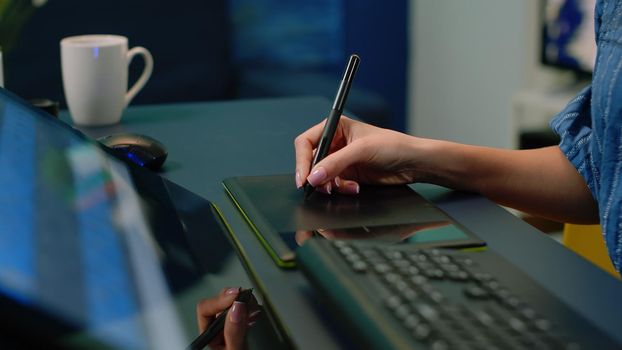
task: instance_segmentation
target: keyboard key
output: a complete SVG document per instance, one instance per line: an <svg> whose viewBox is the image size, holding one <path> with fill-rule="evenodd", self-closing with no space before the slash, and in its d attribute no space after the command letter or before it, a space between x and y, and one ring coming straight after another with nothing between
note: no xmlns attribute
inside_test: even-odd
<svg viewBox="0 0 622 350"><path fill-rule="evenodd" d="M397 259L392 261L393 265L398 268L407 268L412 266L412 264L410 261L403 259Z"/></svg>
<svg viewBox="0 0 622 350"><path fill-rule="evenodd" d="M411 282L416 286L420 286L426 284L428 280L425 276L420 275L416 275L411 278Z"/></svg>
<svg viewBox="0 0 622 350"><path fill-rule="evenodd" d="M347 245L342 245L342 246L338 248L339 251L342 255L346 256L350 254L354 253L354 249L351 246Z"/></svg>
<svg viewBox="0 0 622 350"><path fill-rule="evenodd" d="M396 260L403 259L403 255L400 251L394 250L390 250L385 253L385 257L390 260Z"/></svg>
<svg viewBox="0 0 622 350"><path fill-rule="evenodd" d="M339 248L342 247L347 246L348 244L347 242L343 241L336 240L334 241L333 242L334 246Z"/></svg>
<svg viewBox="0 0 622 350"><path fill-rule="evenodd" d="M393 270L393 268L389 265L385 263L379 263L374 266L374 269L377 273L382 274L386 273Z"/></svg>
<svg viewBox="0 0 622 350"><path fill-rule="evenodd" d="M415 314L411 314L404 319L404 324L408 329L413 330L421 323L421 319L417 316Z"/></svg>
<svg viewBox="0 0 622 350"><path fill-rule="evenodd" d="M507 306L511 308L517 308L521 303L521 302L517 297L513 296L506 297L508 298L503 299L503 303Z"/></svg>
<svg viewBox="0 0 622 350"><path fill-rule="evenodd" d="M440 250L438 249L430 249L432 250L422 251L433 257L437 256L441 256L442 254Z"/></svg>
<svg viewBox="0 0 622 350"><path fill-rule="evenodd" d="M427 295L430 300L437 304L439 304L443 302L444 298L443 294L441 292L437 291L432 291Z"/></svg>
<svg viewBox="0 0 622 350"><path fill-rule="evenodd" d="M355 253L351 253L351 254L345 256L346 260L351 264L362 261L362 259L359 255Z"/></svg>
<svg viewBox="0 0 622 350"><path fill-rule="evenodd" d="M421 263L426 262L428 261L428 257L424 254L420 253L412 253L414 254L410 254L409 257L413 262Z"/></svg>
<svg viewBox="0 0 622 350"><path fill-rule="evenodd" d="M487 281L482 285L486 288L493 292L494 292L500 289L501 287L501 286L495 279Z"/></svg>
<svg viewBox="0 0 622 350"><path fill-rule="evenodd" d="M468 275L466 272L462 271L456 271L454 272L449 272L447 275L448 278L455 281L468 281Z"/></svg>
<svg viewBox="0 0 622 350"><path fill-rule="evenodd" d="M415 327L415 328L412 333L415 338L416 339L422 341L427 340L430 336L432 332L432 330L430 326L426 324L420 324Z"/></svg>
<svg viewBox="0 0 622 350"><path fill-rule="evenodd" d="M354 271L361 273L367 272L368 270L368 266L365 262L361 261L359 261L352 263L352 265L351 265Z"/></svg>
<svg viewBox="0 0 622 350"><path fill-rule="evenodd" d="M445 340L441 339L436 339L438 340L434 340L430 345L430 349L433 350L446 350L450 349L450 347L449 343Z"/></svg>
<svg viewBox="0 0 622 350"><path fill-rule="evenodd" d="M457 264L462 266L463 267L467 268L473 266L474 264L473 260L470 258L461 256L457 255L459 256L453 256L453 261Z"/></svg>
<svg viewBox="0 0 622 350"><path fill-rule="evenodd" d="M399 272L405 275L416 275L420 274L420 270L417 267L413 266L407 266L409 267L400 268L397 270L401 271Z"/></svg>
<svg viewBox="0 0 622 350"><path fill-rule="evenodd" d="M482 326L487 327L491 326L494 324L494 320L492 316L483 310L476 310L474 311L473 311L475 318L479 321Z"/></svg>
<svg viewBox="0 0 622 350"><path fill-rule="evenodd" d="M425 276L431 279L441 280L441 279L445 278L445 274L443 271L443 270L436 268L431 268L433 269L424 270L423 273Z"/></svg>
<svg viewBox="0 0 622 350"><path fill-rule="evenodd" d="M431 322L435 322L438 318L439 317L439 313L436 309L436 308L431 306L431 305L423 303L418 303L418 304L414 306L415 311L423 318Z"/></svg>
<svg viewBox="0 0 622 350"><path fill-rule="evenodd" d="M411 308L406 304L401 304L398 308L394 310L394 312L398 319L399 319L403 321L413 314L413 312Z"/></svg>
<svg viewBox="0 0 622 350"><path fill-rule="evenodd" d="M403 303L400 297L396 295L391 295L385 299L385 303L389 308L394 310L395 309L399 308Z"/></svg>
<svg viewBox="0 0 622 350"><path fill-rule="evenodd" d="M534 325L538 330L546 332L551 330L552 326L550 321L544 318L540 318L536 320L535 319Z"/></svg>
<svg viewBox="0 0 622 350"><path fill-rule="evenodd" d="M535 310L530 307L526 306L524 306L518 310L519 314L523 317L528 320L533 320L536 316L537 315L535 311Z"/></svg>
<svg viewBox="0 0 622 350"><path fill-rule="evenodd" d="M491 280L494 278L489 273L477 272L472 276L475 281L482 282L486 282Z"/></svg>
<svg viewBox="0 0 622 350"><path fill-rule="evenodd" d="M440 268L449 273L449 272L453 272L462 271L460 267L458 265L450 263L445 263L439 265Z"/></svg>
<svg viewBox="0 0 622 350"><path fill-rule="evenodd" d="M464 289L464 294L468 297L474 299L487 299L491 296L490 295L486 290L480 287L472 285L473 286L469 286Z"/></svg>
<svg viewBox="0 0 622 350"><path fill-rule="evenodd" d="M526 331L527 329L527 327L525 323L519 319L513 317L508 320L510 327L511 328L518 333L522 333Z"/></svg>
<svg viewBox="0 0 622 350"><path fill-rule="evenodd" d="M447 264L451 263L451 259L448 256L444 255L435 255L437 256L433 256L432 259L433 261L439 264Z"/></svg>
<svg viewBox="0 0 622 350"><path fill-rule="evenodd" d="M427 262L420 262L418 263L414 263L415 268L416 267L424 273L429 270L434 269L436 269L436 267L434 264Z"/></svg>
<svg viewBox="0 0 622 350"><path fill-rule="evenodd" d="M409 287L410 288L406 288L400 291L401 295L407 302L411 302L411 303L415 301L419 298L419 294L413 289Z"/></svg>
<svg viewBox="0 0 622 350"><path fill-rule="evenodd" d="M406 290L406 289L410 289L410 286L403 280L398 280L394 285L395 289L400 292Z"/></svg>
<svg viewBox="0 0 622 350"><path fill-rule="evenodd" d="M375 249L369 248L364 248L360 250L360 254L366 259L370 259L379 258L380 256L380 255Z"/></svg>
<svg viewBox="0 0 622 350"><path fill-rule="evenodd" d="M395 273L389 272L383 276L386 281L391 284L393 284L397 282L398 280L402 280L403 279L400 275Z"/></svg>

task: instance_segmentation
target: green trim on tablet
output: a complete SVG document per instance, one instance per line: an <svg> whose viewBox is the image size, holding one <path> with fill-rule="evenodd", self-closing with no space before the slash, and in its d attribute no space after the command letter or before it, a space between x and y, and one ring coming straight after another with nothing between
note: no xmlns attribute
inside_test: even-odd
<svg viewBox="0 0 622 350"><path fill-rule="evenodd" d="M470 247L458 249L461 251L468 252L481 252L489 250L487 246L479 246L477 247Z"/></svg>
<svg viewBox="0 0 622 350"><path fill-rule="evenodd" d="M252 221L236 199L227 185L226 179L223 183L225 190L236 206L255 235L267 251L270 256L275 262L279 267L286 268L295 268L296 266L293 253L290 260L283 260L277 251L274 250L272 245L267 240L261 232Z"/></svg>

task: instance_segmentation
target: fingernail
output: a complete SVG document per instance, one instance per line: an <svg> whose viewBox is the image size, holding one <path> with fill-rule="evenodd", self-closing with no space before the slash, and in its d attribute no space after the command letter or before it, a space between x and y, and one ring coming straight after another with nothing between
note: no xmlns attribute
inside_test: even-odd
<svg viewBox="0 0 622 350"><path fill-rule="evenodd" d="M230 317L230 321L234 323L239 323L242 321L243 313L245 313L246 306L244 302L235 301L232 306L229 312Z"/></svg>
<svg viewBox="0 0 622 350"><path fill-rule="evenodd" d="M322 167L319 167L312 172L307 179L308 182L314 187L320 184L324 181L327 176L326 170Z"/></svg>
<svg viewBox="0 0 622 350"><path fill-rule="evenodd" d="M302 180L299 172L297 171L295 176L295 180L297 188L300 189L302 186Z"/></svg>
<svg viewBox="0 0 622 350"><path fill-rule="evenodd" d="M249 314L249 318L253 318L260 314L261 312L261 310L257 310L253 311L253 312Z"/></svg>
<svg viewBox="0 0 622 350"><path fill-rule="evenodd" d="M336 176L334 180L335 181L335 185L338 187L342 186L341 185L341 181L339 177L340 176Z"/></svg>
<svg viewBox="0 0 622 350"><path fill-rule="evenodd" d="M253 327L256 323L256 321L251 321L253 322L249 322L247 325L250 327Z"/></svg>
<svg viewBox="0 0 622 350"><path fill-rule="evenodd" d="M344 183L342 187L340 187L340 192L344 193L357 194L360 192L360 187L358 183L354 182L346 182L348 183Z"/></svg>
<svg viewBox="0 0 622 350"><path fill-rule="evenodd" d="M325 185L321 186L315 187L315 190L321 193L330 194L331 194L332 187L331 183L326 183Z"/></svg>
<svg viewBox="0 0 622 350"><path fill-rule="evenodd" d="M230 288L226 290L225 294L228 295L234 294L238 294L240 289L239 287L233 287L235 288Z"/></svg>
<svg viewBox="0 0 622 350"><path fill-rule="evenodd" d="M317 229L318 233L320 233L320 235L326 238L334 238L334 234L329 230L325 229Z"/></svg>

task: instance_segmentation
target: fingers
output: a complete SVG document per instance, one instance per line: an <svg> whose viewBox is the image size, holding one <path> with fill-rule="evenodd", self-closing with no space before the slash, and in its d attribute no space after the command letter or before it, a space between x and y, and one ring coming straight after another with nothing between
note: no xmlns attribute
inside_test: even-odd
<svg viewBox="0 0 622 350"><path fill-rule="evenodd" d="M295 234L295 239L296 243L300 246L307 240L313 237L313 232L309 230L297 230Z"/></svg>
<svg viewBox="0 0 622 350"><path fill-rule="evenodd" d="M223 335L227 350L243 349L244 347L245 336L248 328L254 326L262 311L254 296L252 296L248 303L246 303L235 301L229 310L225 323Z"/></svg>
<svg viewBox="0 0 622 350"><path fill-rule="evenodd" d="M310 174L306 179L312 186L317 187L325 184L330 181L332 181L345 170L358 163L368 156L366 152L364 143L356 141L329 155L321 161L312 169ZM352 192L356 192L358 184L350 180L339 179L339 188L343 188L344 191Z"/></svg>
<svg viewBox="0 0 622 350"><path fill-rule="evenodd" d="M253 311L248 314L247 324L249 327L253 327L256 323L258 318L262 312L262 310L260 309L256 309L258 310Z"/></svg>
<svg viewBox="0 0 622 350"><path fill-rule="evenodd" d="M224 338L227 346L227 350L232 350L243 349L245 336L248 326L248 319L249 317L247 313L248 307L245 303L241 302L235 301L228 313L224 328Z"/></svg>
<svg viewBox="0 0 622 350"><path fill-rule="evenodd" d="M199 329L199 332L203 332L214 319L216 315L229 307L233 302L239 293L240 288L224 288L218 295L212 298L204 299L199 302L196 309L197 315L197 321Z"/></svg>
<svg viewBox="0 0 622 350"><path fill-rule="evenodd" d="M294 145L295 145L296 163L296 184L298 188L302 187L309 172L313 158L313 152L320 139L324 127L325 121L322 122L314 126L298 136L295 140Z"/></svg>
<svg viewBox="0 0 622 350"><path fill-rule="evenodd" d="M358 194L360 191L360 185L355 181L351 180L347 180L341 179L339 182L339 184L336 189L337 192L342 194L353 195Z"/></svg>

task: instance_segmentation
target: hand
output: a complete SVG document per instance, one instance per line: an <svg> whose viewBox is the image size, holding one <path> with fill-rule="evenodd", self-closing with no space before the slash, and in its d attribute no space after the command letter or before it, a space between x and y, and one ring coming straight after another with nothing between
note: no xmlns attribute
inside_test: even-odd
<svg viewBox="0 0 622 350"><path fill-rule="evenodd" d="M201 300L197 305L197 320L200 333L204 331L215 319L220 313L230 307L228 314L225 321L224 331L209 343L210 348L217 350L234 350L243 349L245 340L245 335L249 326L253 326L261 311L254 296L248 304L234 301L239 294L240 288L225 288L215 297Z"/></svg>
<svg viewBox="0 0 622 350"><path fill-rule="evenodd" d="M299 188L304 184L305 179L320 192L331 193L333 189L343 194L356 194L360 191L359 183L388 185L405 184L414 182L417 174L414 168L414 157L416 153L413 148L418 139L412 136L386 129L376 127L342 116L334 137L329 154L312 169L313 152L319 142L325 121L314 126L297 137L295 141L296 159L296 183Z"/></svg>

